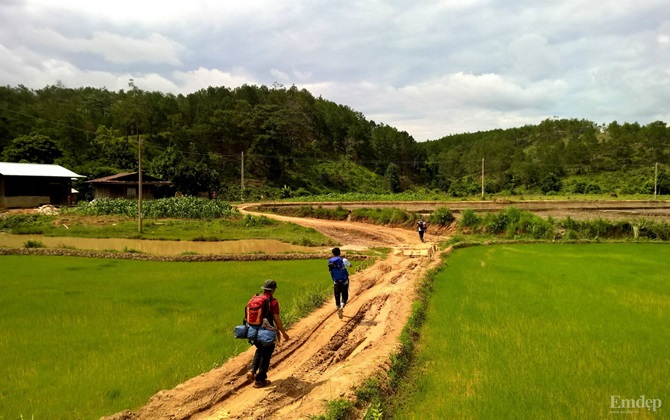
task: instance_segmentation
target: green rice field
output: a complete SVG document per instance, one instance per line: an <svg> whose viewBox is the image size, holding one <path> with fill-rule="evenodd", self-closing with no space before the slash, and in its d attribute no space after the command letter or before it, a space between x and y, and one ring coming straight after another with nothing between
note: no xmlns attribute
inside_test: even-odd
<svg viewBox="0 0 670 420"><path fill-rule="evenodd" d="M446 268L436 276L414 364L407 380L409 392L401 393L395 419L451 418L502 419L669 418L670 401L670 246L649 244L533 245L482 246L455 250L446 260Z"/></svg>
<svg viewBox="0 0 670 420"><path fill-rule="evenodd" d="M324 260L184 263L36 256L0 256L0 414L0 419L91 419L140 406L159 390L171 388L187 379L209 370L250 346L246 341L233 339L232 328L242 322L244 306L252 294L259 292L264 279L272 278L278 281L277 297L284 315L291 314L297 297L315 289L330 290L331 283Z"/></svg>

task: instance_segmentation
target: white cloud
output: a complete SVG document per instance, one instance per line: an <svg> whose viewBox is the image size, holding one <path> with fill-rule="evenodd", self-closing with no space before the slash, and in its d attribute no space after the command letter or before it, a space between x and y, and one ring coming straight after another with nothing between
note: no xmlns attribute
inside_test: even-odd
<svg viewBox="0 0 670 420"><path fill-rule="evenodd" d="M33 30L32 36L38 40L36 44L41 44L63 52L92 54L101 56L110 63L142 63L176 65L182 64L179 55L186 50L182 45L159 34L150 34L142 39L134 38L106 32L93 32L90 39L76 38L68 38L50 28Z"/></svg>
<svg viewBox="0 0 670 420"><path fill-rule="evenodd" d="M96 2L88 0L0 0L0 84L23 84L37 89L60 79L67 86L92 86L126 90L129 77L142 89L186 94L210 86L238 87L244 84L292 84L363 113L369 119L394 126L421 140L439 138L446 134L536 123L548 117L585 118L598 122L670 120L670 53L670 11L665 0L621 0L607 5L595 0L558 0L552 3L500 0L393 2L377 0L340 2L255 0L251 2L127 0Z"/></svg>
<svg viewBox="0 0 670 420"><path fill-rule="evenodd" d="M288 74L276 69L271 69L270 74L274 79L276 81L283 84L286 84L290 82L290 78Z"/></svg>
<svg viewBox="0 0 670 420"><path fill-rule="evenodd" d="M535 33L527 33L520 36L510 43L507 49L514 62L514 66L513 73L520 75L526 75L532 79L539 79L549 77L554 74L559 73L561 68L559 58L558 51L550 48L546 37Z"/></svg>
<svg viewBox="0 0 670 420"><path fill-rule="evenodd" d="M184 72L174 72L173 76L178 85L178 91L182 93L189 93L212 86L224 86L232 88L238 87L247 84L251 85L259 83L241 69L234 70L233 73L214 69L208 69L201 67L196 70Z"/></svg>

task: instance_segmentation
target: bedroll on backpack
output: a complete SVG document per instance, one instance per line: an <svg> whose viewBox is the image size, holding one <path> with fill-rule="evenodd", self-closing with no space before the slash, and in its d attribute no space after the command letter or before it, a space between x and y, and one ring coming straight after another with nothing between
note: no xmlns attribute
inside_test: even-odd
<svg viewBox="0 0 670 420"><path fill-rule="evenodd" d="M257 295L252 297L248 303L245 308L245 319L247 324L253 326L261 326L263 322L263 319L269 311L269 304L268 297L264 295Z"/></svg>
<svg viewBox="0 0 670 420"><path fill-rule="evenodd" d="M335 282L340 283L344 283L348 278L348 273L341 257L331 257L328 262L328 267L332 278Z"/></svg>

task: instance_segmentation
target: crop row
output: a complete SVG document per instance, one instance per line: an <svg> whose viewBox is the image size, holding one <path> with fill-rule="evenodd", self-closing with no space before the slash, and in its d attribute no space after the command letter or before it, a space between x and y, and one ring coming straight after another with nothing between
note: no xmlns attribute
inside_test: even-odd
<svg viewBox="0 0 670 420"><path fill-rule="evenodd" d="M152 218L189 218L196 219L228 217L237 211L229 203L217 200L211 200L203 198L185 196L142 201L142 216ZM101 198L88 202L81 202L75 207L66 211L81 215L119 215L133 217L138 216L138 200Z"/></svg>

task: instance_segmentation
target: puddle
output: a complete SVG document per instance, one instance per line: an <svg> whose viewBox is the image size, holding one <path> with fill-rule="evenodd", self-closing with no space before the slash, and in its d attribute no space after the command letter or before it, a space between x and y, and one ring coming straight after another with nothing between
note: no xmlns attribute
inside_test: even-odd
<svg viewBox="0 0 670 420"><path fill-rule="evenodd" d="M271 254L289 252L313 252L317 249L304 246L293 245L276 240L258 239L231 241L210 242L142 240L136 239L106 238L49 237L38 235L22 235L0 234L0 247L22 248L27 240L39 241L48 248L72 248L84 250L95 250L99 251L110 250L122 251L127 250L134 250L153 255L177 255L185 253L210 254L223 254L262 253Z"/></svg>

